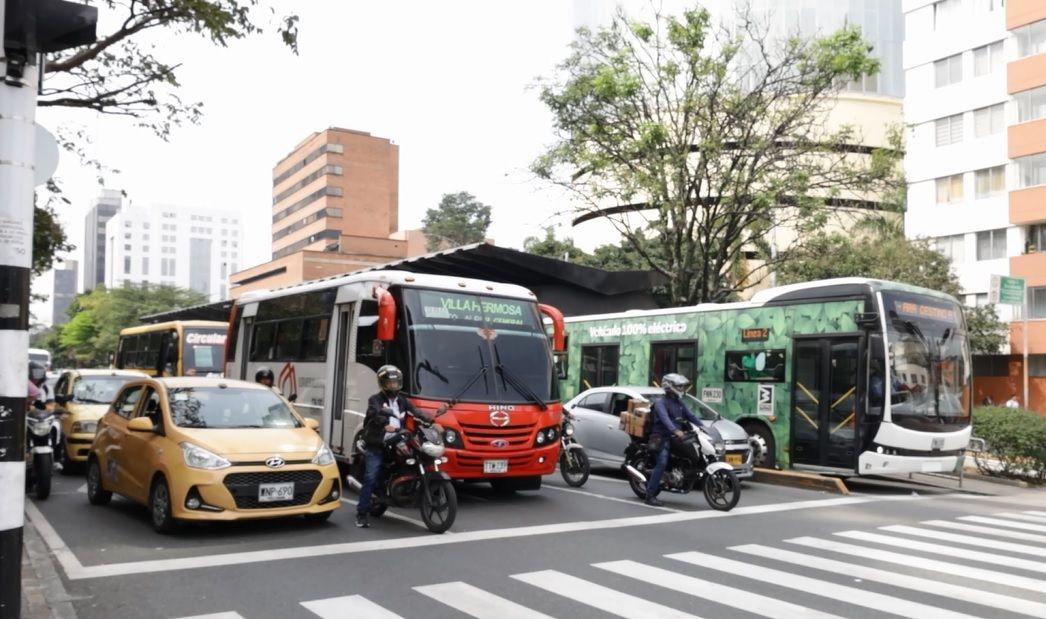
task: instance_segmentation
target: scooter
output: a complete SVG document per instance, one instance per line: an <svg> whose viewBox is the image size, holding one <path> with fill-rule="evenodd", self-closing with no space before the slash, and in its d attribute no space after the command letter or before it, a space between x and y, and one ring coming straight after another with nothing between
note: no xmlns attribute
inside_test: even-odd
<svg viewBox="0 0 1046 619"><path fill-rule="evenodd" d="M55 424L55 416L38 402L31 407L26 416L27 429L26 436L27 440L26 451L26 479L27 491L30 486L34 487L36 499L43 500L50 496L54 459L52 440L52 430Z"/></svg>

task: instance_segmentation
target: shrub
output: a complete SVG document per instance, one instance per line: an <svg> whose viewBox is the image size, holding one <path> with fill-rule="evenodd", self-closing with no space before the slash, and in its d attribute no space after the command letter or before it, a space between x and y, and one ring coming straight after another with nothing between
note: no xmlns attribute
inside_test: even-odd
<svg viewBox="0 0 1046 619"><path fill-rule="evenodd" d="M973 435L986 440L987 454L975 454L975 460L979 470L985 474L1021 479L1037 483L1046 482L1046 418L1032 411L1021 409L1010 409L997 407L975 407L973 415Z"/></svg>

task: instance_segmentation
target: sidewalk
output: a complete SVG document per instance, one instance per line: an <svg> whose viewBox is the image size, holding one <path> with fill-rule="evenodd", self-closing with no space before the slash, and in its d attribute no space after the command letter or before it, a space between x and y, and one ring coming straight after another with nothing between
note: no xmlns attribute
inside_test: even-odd
<svg viewBox="0 0 1046 619"><path fill-rule="evenodd" d="M22 590L21 613L22 619L76 619L76 613L49 551L31 523L27 520L24 526L23 554L21 574Z"/></svg>

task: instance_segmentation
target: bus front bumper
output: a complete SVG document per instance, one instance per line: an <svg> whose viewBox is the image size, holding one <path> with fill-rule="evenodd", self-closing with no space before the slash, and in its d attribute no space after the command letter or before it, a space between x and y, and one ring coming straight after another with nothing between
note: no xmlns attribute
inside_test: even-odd
<svg viewBox="0 0 1046 619"><path fill-rule="evenodd" d="M548 446L520 452L481 452L448 448L444 454L449 460L439 468L454 479L494 479L499 478L541 476L554 473L560 444L558 439Z"/></svg>
<svg viewBox="0 0 1046 619"><path fill-rule="evenodd" d="M858 475L883 475L913 473L950 473L957 472L962 465L962 456L955 455L934 457L930 456L913 456L895 455L866 451L861 454L858 460Z"/></svg>

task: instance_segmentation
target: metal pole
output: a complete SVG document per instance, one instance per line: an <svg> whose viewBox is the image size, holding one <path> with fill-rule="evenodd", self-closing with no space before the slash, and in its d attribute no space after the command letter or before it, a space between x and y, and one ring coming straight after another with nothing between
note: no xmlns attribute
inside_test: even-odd
<svg viewBox="0 0 1046 619"><path fill-rule="evenodd" d="M1028 292L1026 284L1023 293L1022 321L1023 323L1022 329L1023 351L1023 407L1030 410L1029 391L1029 374L1028 327L1028 315L1029 311L1028 302Z"/></svg>
<svg viewBox="0 0 1046 619"><path fill-rule="evenodd" d="M0 351L0 432L0 580L0 619L17 619L20 613L22 544L25 492L25 419L27 406L30 272L32 249L35 140L35 116L38 68L31 58L23 65L14 58L0 57ZM4 31L4 3L0 2L0 32ZM6 55L0 45L0 56Z"/></svg>

